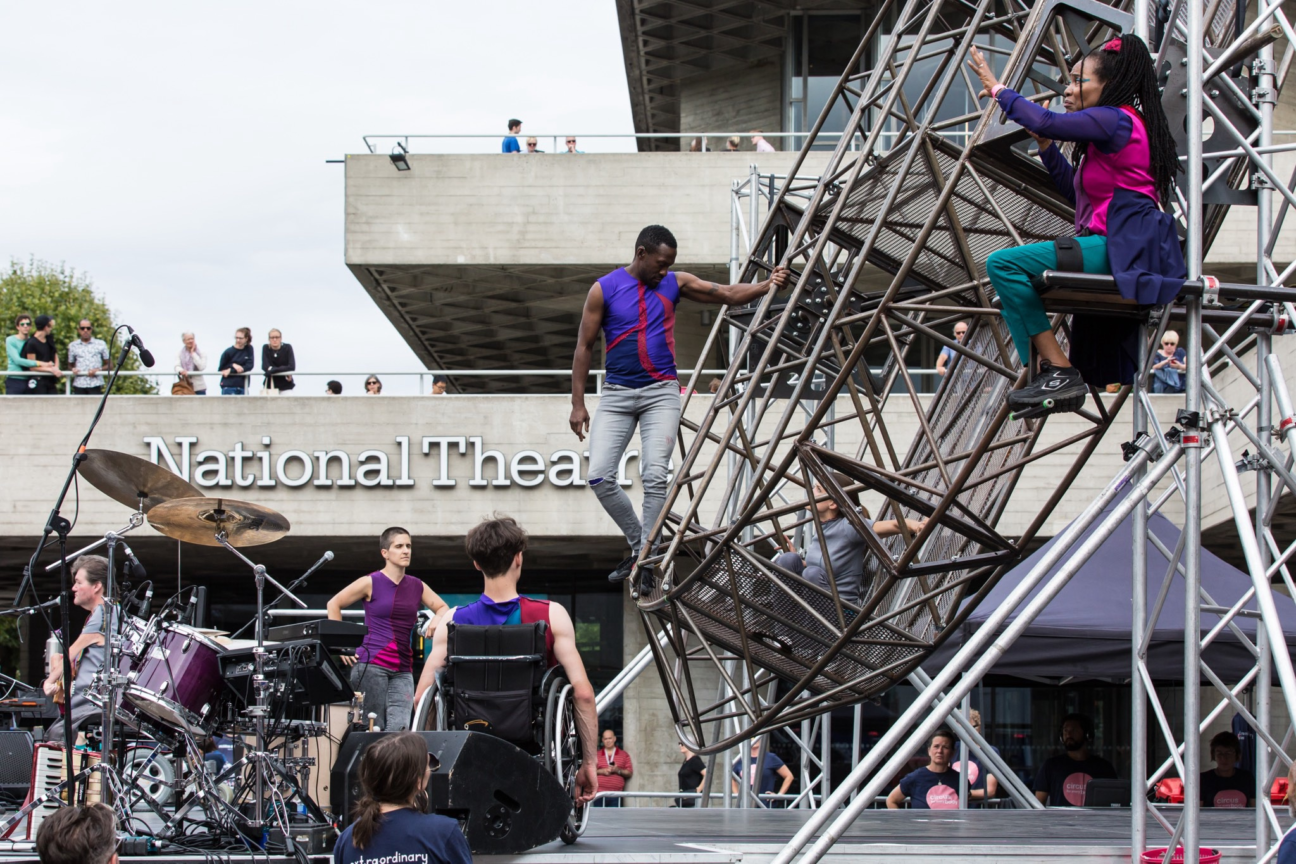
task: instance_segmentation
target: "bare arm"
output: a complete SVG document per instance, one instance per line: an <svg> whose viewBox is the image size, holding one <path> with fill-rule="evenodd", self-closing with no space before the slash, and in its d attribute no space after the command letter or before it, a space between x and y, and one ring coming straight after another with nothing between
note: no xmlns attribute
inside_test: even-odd
<svg viewBox="0 0 1296 864"><path fill-rule="evenodd" d="M887 809L902 809L905 796L901 790L898 784L888 796L886 800Z"/></svg>
<svg viewBox="0 0 1296 864"><path fill-rule="evenodd" d="M326 605L329 620L343 621L342 610L362 600L369 600L372 595L372 580L368 575L354 581L332 597Z"/></svg>
<svg viewBox="0 0 1296 864"><path fill-rule="evenodd" d="M572 409L569 419L569 426L581 442L589 429L590 419L584 403L586 381L592 361L593 352L603 320L604 300L601 285L597 282L591 287L584 304L572 366Z"/></svg>
<svg viewBox="0 0 1296 864"><path fill-rule="evenodd" d="M554 653L572 687L577 726L582 748L582 763L577 776L577 803L586 803L592 800L597 792L598 785L595 767L595 759L597 747L597 717L594 692L586 674L583 663L576 645L574 627L566 610L558 604L550 604L550 623L554 636Z"/></svg>
<svg viewBox="0 0 1296 864"><path fill-rule="evenodd" d="M416 688L413 704L418 705L425 691L434 684L436 673L445 666L447 650L448 616L436 623L432 651L424 666Z"/></svg>
<svg viewBox="0 0 1296 864"><path fill-rule="evenodd" d="M782 795L786 794L792 783L794 778L792 773L786 764L778 769L777 773L782 779L782 784L778 794Z"/></svg>
<svg viewBox="0 0 1296 864"><path fill-rule="evenodd" d="M874 522L873 526L874 532L880 537L884 537L893 536L901 533L897 520L882 520ZM919 532L926 524L927 520L921 520L905 519L906 525L909 531L913 533Z"/></svg>
<svg viewBox="0 0 1296 864"><path fill-rule="evenodd" d="M946 373L946 363L948 358L946 354L942 351L938 356L935 367L937 373L943 377Z"/></svg>
<svg viewBox="0 0 1296 864"><path fill-rule="evenodd" d="M433 611L435 615L440 616L449 608L447 603L434 591L425 582L421 600L422 604Z"/></svg>
<svg viewBox="0 0 1296 864"><path fill-rule="evenodd" d="M689 273L677 272L676 276L682 295L688 299L698 302L722 305L743 305L767 293L773 285L776 289L782 288L788 281L790 276L790 270L783 266L776 266L768 279L758 283L748 283L725 285L702 280Z"/></svg>
<svg viewBox="0 0 1296 864"><path fill-rule="evenodd" d="M1035 796L1041 804L1047 804L1048 797L1048 793L1045 791L1035 791Z"/></svg>

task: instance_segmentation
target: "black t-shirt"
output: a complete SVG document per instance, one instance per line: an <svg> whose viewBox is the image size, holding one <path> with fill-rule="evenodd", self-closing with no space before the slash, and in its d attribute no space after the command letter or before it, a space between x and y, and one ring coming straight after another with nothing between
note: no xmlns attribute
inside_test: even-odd
<svg viewBox="0 0 1296 864"><path fill-rule="evenodd" d="M1243 808L1248 806L1248 802L1254 799L1256 790L1256 779L1250 772L1237 768L1231 777L1219 777L1214 769L1201 773L1201 806L1223 808Z"/></svg>
<svg viewBox="0 0 1296 864"><path fill-rule="evenodd" d="M268 344L263 345L261 352L261 367L267 373L265 377L265 386L269 388L273 380L273 388L283 391L294 389L295 384L291 376L280 375L271 379L271 373L295 372L295 358L291 344L281 343L281 348L277 352Z"/></svg>
<svg viewBox="0 0 1296 864"><path fill-rule="evenodd" d="M958 809L959 804L958 795L959 773L951 768L941 773L934 772L926 767L922 767L905 776L899 784L900 791L910 799L910 809Z"/></svg>
<svg viewBox="0 0 1296 864"><path fill-rule="evenodd" d="M1059 754L1044 761L1035 779L1034 792L1048 792L1048 805L1053 807L1068 806L1082 806L1088 782L1092 779L1116 779L1118 775L1111 763L1100 757L1090 756L1083 760L1074 760L1065 754Z"/></svg>
<svg viewBox="0 0 1296 864"><path fill-rule="evenodd" d="M466 839L455 820L441 815L419 813L410 809L401 809L384 814L375 834L363 850L358 850L352 841L353 826L348 826L341 834L335 846L333 857L334 864L377 864L384 861L405 864L472 864L472 859Z"/></svg>
<svg viewBox="0 0 1296 864"><path fill-rule="evenodd" d="M680 792L696 792L703 780L703 773L705 769L705 763L700 756L694 755L681 765L678 774Z"/></svg>
<svg viewBox="0 0 1296 864"><path fill-rule="evenodd" d="M34 355L37 361L48 363L54 363L57 359L58 353L52 338L42 341L33 336L28 339L24 345L21 352L23 357ZM40 394L57 393L58 380L49 375L36 375L31 380L36 384L28 391Z"/></svg>

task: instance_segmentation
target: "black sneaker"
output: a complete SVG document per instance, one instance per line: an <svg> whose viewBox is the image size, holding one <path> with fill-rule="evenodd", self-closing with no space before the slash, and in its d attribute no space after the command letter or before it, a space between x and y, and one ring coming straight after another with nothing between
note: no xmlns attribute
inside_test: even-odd
<svg viewBox="0 0 1296 864"><path fill-rule="evenodd" d="M618 583L622 582L630 576L637 556L631 555L622 560L612 572L608 576L608 581L612 583Z"/></svg>
<svg viewBox="0 0 1296 864"><path fill-rule="evenodd" d="M635 600L650 593L654 586L655 567L650 564L643 564L636 571Z"/></svg>
<svg viewBox="0 0 1296 864"><path fill-rule="evenodd" d="M1076 411L1082 407L1089 391L1078 370L1072 367L1055 367L1047 361L1042 361L1040 372L1025 386L1008 394L1008 404L1012 411L1013 419L1038 416L1056 412Z"/></svg>

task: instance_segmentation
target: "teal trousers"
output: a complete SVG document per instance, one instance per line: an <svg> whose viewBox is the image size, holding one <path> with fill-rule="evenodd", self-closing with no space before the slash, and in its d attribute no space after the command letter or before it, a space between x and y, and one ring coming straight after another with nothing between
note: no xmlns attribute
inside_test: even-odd
<svg viewBox="0 0 1296 864"><path fill-rule="evenodd" d="M1027 366L1030 357L1031 337L1051 329L1041 298L1031 283L1031 279L1059 266L1053 242L1042 242L996 251L989 256L986 263L987 274L1001 302L1001 313L1008 327L1022 364ZM1107 237L1098 235L1076 238L1082 251L1085 273L1110 275L1107 252Z"/></svg>

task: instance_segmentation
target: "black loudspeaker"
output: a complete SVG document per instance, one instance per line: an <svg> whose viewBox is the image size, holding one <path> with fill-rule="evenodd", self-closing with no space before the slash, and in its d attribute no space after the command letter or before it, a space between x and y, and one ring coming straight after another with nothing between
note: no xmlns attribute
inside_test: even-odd
<svg viewBox="0 0 1296 864"><path fill-rule="evenodd" d="M31 786L34 745L31 733L24 730L0 730L0 799L20 802L24 800Z"/></svg>
<svg viewBox="0 0 1296 864"><path fill-rule="evenodd" d="M556 778L544 769L539 761L508 742L482 732L418 732L427 742L435 766L427 787L431 811L461 820L471 852L475 854L518 854L557 839L574 806L570 796ZM350 823L353 808L362 795L358 770L366 747L392 732L353 732L344 739L331 774L331 805L340 827Z"/></svg>

